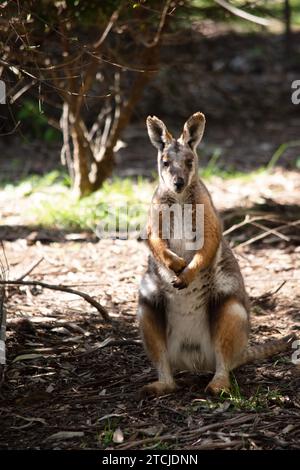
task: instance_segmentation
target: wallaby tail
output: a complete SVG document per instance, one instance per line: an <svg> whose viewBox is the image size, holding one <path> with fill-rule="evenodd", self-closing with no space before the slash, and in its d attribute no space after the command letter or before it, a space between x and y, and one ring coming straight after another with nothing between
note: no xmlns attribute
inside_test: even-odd
<svg viewBox="0 0 300 470"><path fill-rule="evenodd" d="M287 351L291 349L293 341L297 338L295 334L290 334L282 338L269 341L265 344L249 347L245 350L240 359L236 367L238 367L244 364L267 358L282 352Z"/></svg>

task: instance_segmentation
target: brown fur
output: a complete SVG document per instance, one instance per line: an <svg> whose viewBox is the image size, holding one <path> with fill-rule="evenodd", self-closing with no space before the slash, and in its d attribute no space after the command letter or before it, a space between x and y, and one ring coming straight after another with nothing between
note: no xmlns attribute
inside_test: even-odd
<svg viewBox="0 0 300 470"><path fill-rule="evenodd" d="M229 369L233 368L240 356L240 352L244 349L247 344L248 330L248 323L246 318L238 318L232 313L232 309L237 305L240 305L236 298L232 297L227 300L220 308L220 314L215 325L213 336L215 342L222 353L223 358Z"/></svg>
<svg viewBox="0 0 300 470"><path fill-rule="evenodd" d="M221 231L221 225L218 217L212 203L211 199L207 193L202 193L200 190L200 186L195 186L195 193L194 195L195 199L193 204L204 204L204 246L196 252L192 260L178 277L174 284L177 287L187 287L195 278L200 269L204 269L209 266L214 258L222 236Z"/></svg>
<svg viewBox="0 0 300 470"><path fill-rule="evenodd" d="M195 229L195 204L202 204L204 207L204 246L196 252L190 263L186 266L185 260L171 251L167 240L161 238L161 213L157 214L159 210L160 204L165 204L167 201L162 197L160 198L159 192L156 192L152 201L147 231L148 237L147 242L149 247L156 258L175 273L179 275L174 280L174 286L180 288L187 287L194 279L199 270L207 268L211 263L215 255L222 236L222 226L211 199L205 187L200 184L200 182L196 182L188 189L191 193L191 197L189 202L193 205L193 229ZM158 216L159 218L159 228L158 233L153 234L153 219Z"/></svg>
<svg viewBox="0 0 300 470"><path fill-rule="evenodd" d="M217 359L217 364L219 362L219 370L216 375L208 385L206 390L215 395L222 391L229 391L230 383L229 373L237 364L240 358L241 352L246 348L248 339L248 321L245 310L236 298L232 297L223 303L221 307L214 326L213 335ZM243 319L234 313L233 309L240 309L245 312L245 316Z"/></svg>
<svg viewBox="0 0 300 470"><path fill-rule="evenodd" d="M282 338L268 341L266 344L257 345L253 347L250 347L243 351L236 365L236 367L259 360L274 356L275 355L282 352L289 351L292 347L292 342L297 339L297 335L292 333Z"/></svg>
<svg viewBox="0 0 300 470"><path fill-rule="evenodd" d="M151 356L152 360L157 364L159 361L161 355L166 349L166 338L165 331L162 324L159 323L155 318L151 309L147 306L145 306L145 311L140 323L140 327L143 334L143 338L145 346L147 351Z"/></svg>
<svg viewBox="0 0 300 470"><path fill-rule="evenodd" d="M156 259L162 263L168 268L177 273L181 272L185 268L186 264L185 260L174 253L169 249L168 244L166 240L162 238L161 229L161 214L159 214L159 234L157 235L153 234L152 227L151 218L150 218L147 229L147 241L148 245ZM153 211L150 212L153 213Z"/></svg>

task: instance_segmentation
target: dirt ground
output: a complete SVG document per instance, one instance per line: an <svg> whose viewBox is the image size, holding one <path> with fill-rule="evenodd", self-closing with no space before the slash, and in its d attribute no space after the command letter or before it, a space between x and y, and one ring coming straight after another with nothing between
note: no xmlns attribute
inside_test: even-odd
<svg viewBox="0 0 300 470"><path fill-rule="evenodd" d="M147 253L143 243L133 240L98 240L90 233L67 234L12 226L11 221L22 220L22 205L17 208L1 198L0 209L4 216L0 233L10 267L9 279L19 278L33 262L43 259L27 279L64 284L88 293L100 301L110 314L113 323L107 325L96 310L82 299L70 294L33 287L9 287L7 293L7 365L1 389L0 414L0 449L113 449L299 449L300 437L300 423L299 368L291 362L292 352L242 367L234 373L234 392L231 397L211 398L203 392L210 378L209 374L195 375L185 372L178 375L179 390L174 394L159 398L139 400L138 389L156 376L143 350L138 331L136 308L138 283L146 265ZM299 333L300 305L300 233L295 222L299 220L298 196L300 188L299 173L278 169L270 175L258 175L256 179L247 181L212 179L209 186L217 206L221 211L227 228L244 219L245 208L251 216L272 217L259 223L269 225L270 235L249 243L252 238L266 231L260 227L247 225L231 232L228 236L235 248L252 302L251 344L255 344L293 332Z"/></svg>

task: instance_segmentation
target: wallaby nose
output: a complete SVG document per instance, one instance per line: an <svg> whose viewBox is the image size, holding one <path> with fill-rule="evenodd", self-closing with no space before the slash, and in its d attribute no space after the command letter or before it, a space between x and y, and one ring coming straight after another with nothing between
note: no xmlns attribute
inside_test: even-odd
<svg viewBox="0 0 300 470"><path fill-rule="evenodd" d="M174 185L176 189L176 191L180 191L183 188L184 184L184 179L181 177L177 177L174 182Z"/></svg>

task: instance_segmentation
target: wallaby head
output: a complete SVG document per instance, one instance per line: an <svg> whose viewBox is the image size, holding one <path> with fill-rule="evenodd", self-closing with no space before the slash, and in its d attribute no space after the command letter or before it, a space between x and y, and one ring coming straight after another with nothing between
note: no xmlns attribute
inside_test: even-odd
<svg viewBox="0 0 300 470"><path fill-rule="evenodd" d="M147 121L148 134L151 142L158 150L158 171L161 184L169 191L176 193L181 193L197 178L198 168L198 158L196 153L196 149L202 138L205 126L205 117L202 113L198 112L190 117L184 125L182 133L179 139L173 138L166 126L161 120L154 116L148 116Z"/></svg>

